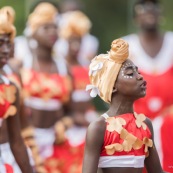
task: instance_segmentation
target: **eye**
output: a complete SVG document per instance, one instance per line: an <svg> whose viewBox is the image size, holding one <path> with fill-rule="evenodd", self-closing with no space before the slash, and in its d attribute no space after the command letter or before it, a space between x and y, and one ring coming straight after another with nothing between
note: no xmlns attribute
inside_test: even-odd
<svg viewBox="0 0 173 173"><path fill-rule="evenodd" d="M134 73L132 72L125 74L128 76L133 76Z"/></svg>

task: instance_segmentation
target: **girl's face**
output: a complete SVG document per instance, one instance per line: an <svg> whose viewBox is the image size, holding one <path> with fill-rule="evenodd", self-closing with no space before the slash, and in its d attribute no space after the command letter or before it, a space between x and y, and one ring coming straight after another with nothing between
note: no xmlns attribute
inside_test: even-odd
<svg viewBox="0 0 173 173"><path fill-rule="evenodd" d="M7 62L10 57L11 50L12 48L12 44L10 40L10 35L8 34L0 34L0 68L2 68Z"/></svg>
<svg viewBox="0 0 173 173"><path fill-rule="evenodd" d="M131 60L126 60L123 64L119 73L115 87L116 87L118 92L121 94L130 98L132 98L132 100L135 100L145 96L146 94L146 82L143 78L143 76L139 73L138 69Z"/></svg>
<svg viewBox="0 0 173 173"><path fill-rule="evenodd" d="M52 48L55 43L56 42L58 38L58 34L57 25L54 23L49 23L45 24L39 27L37 31L34 33L33 37L37 40L38 44L45 47Z"/></svg>
<svg viewBox="0 0 173 173"><path fill-rule="evenodd" d="M70 36L72 37L68 38L69 49L69 53L72 57L76 57L77 59L77 55L78 56L81 45L81 37L77 36Z"/></svg>

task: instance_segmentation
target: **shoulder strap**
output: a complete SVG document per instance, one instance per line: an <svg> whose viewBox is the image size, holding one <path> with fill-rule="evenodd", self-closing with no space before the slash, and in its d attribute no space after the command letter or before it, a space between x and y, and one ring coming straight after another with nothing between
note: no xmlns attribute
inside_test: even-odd
<svg viewBox="0 0 173 173"><path fill-rule="evenodd" d="M9 85L10 83L9 79L6 77L2 75L0 75L1 78L6 85Z"/></svg>
<svg viewBox="0 0 173 173"><path fill-rule="evenodd" d="M59 58L55 57L53 59L57 67L59 74L63 75L67 75L68 73L67 67L65 59L61 58L63 57L57 57Z"/></svg>
<svg viewBox="0 0 173 173"><path fill-rule="evenodd" d="M8 75L12 74L13 72L11 68L8 64L7 64L3 66L3 71Z"/></svg>
<svg viewBox="0 0 173 173"><path fill-rule="evenodd" d="M105 113L100 116L104 117L105 119L109 118L108 114Z"/></svg>

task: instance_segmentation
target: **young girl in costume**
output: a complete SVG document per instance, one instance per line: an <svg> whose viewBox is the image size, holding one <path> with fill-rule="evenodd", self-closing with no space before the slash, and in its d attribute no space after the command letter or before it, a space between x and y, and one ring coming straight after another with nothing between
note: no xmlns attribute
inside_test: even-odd
<svg viewBox="0 0 173 173"><path fill-rule="evenodd" d="M7 173L33 173L32 169L30 165L26 149L21 136L19 117L19 92L17 86L13 83L7 78L3 68L10 56L12 49L13 40L16 33L15 26L14 28L12 17L10 12L11 8L7 7L9 8L4 8L0 9L0 172L3 173L9 172Z"/></svg>
<svg viewBox="0 0 173 173"><path fill-rule="evenodd" d="M91 95L94 96L98 95L106 102L110 104L109 110L89 125L86 138L86 142L83 166L83 173L96 173L99 167L103 173L111 173L115 172L124 173L142 173L142 167L146 166L148 173L163 173L153 139L154 135L152 125L150 119L146 118L144 114L134 112L133 107L134 101L146 95L146 82L138 71L138 69L131 60L127 59L129 55L128 43L121 39L117 39L112 42L111 49L107 54L100 54L93 59L90 65L90 73L89 73L91 85L87 85L87 90L91 89Z"/></svg>

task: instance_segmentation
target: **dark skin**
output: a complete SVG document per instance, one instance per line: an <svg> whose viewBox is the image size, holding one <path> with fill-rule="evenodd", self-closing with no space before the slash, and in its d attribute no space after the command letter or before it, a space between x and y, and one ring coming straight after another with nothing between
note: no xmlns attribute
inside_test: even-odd
<svg viewBox="0 0 173 173"><path fill-rule="evenodd" d="M123 65L130 63L129 67L125 67L124 74L128 76L132 76L131 80L122 76L122 67L119 73L117 80L113 89L112 99L110 105L110 107L107 113L110 117L127 113L133 113L133 105L134 101L140 98L145 96L146 92L146 88L141 86L144 82L142 75L140 75L137 69L134 65L132 61L126 60ZM84 153L83 169L82 173L96 173L98 169L98 165L100 154L104 139L104 134L106 129L106 125L104 117L99 117L98 119L90 124L88 128L86 139L85 154ZM145 165L147 169L148 173L162 173L164 172L161 167L158 155L155 146L149 149L149 156L145 160ZM113 167L101 169L103 173L142 173L142 168L120 167ZM150 119L146 118L145 122L149 128L152 134L152 140L154 139L153 128Z"/></svg>
<svg viewBox="0 0 173 173"><path fill-rule="evenodd" d="M2 67L1 68L6 64L8 63L8 64L13 72L18 78L21 85L22 87L22 83L20 74L19 70L22 66L21 62L15 59L13 59L14 55L14 43L11 43L9 39L9 34L5 34L0 36L0 45L3 44L3 45L4 46L0 47L0 57L5 57L1 59ZM29 123L24 115L24 108L22 103L23 101L21 97L20 100L20 117L21 127L22 129L27 127L28 125L29 127ZM1 139L5 139L2 141L7 141L7 140L4 134L4 137ZM2 70L1 70L1 74L6 75L4 71ZM9 53L10 50L10 55ZM3 62L2 60L3 59Z"/></svg>
<svg viewBox="0 0 173 173"><path fill-rule="evenodd" d="M57 26L53 23L50 22L39 27L32 36L32 38L33 38L37 41L38 45L36 49L31 49L32 54L34 58L32 68L36 71L51 74L55 73L59 73L57 69L56 65L52 58L52 49L58 37L57 32ZM52 111L38 110L31 108L29 108L32 116L32 122L35 127L42 128L49 128L53 126L57 120L59 120L64 114L64 109L63 107L58 110Z"/></svg>
<svg viewBox="0 0 173 173"><path fill-rule="evenodd" d="M13 116L11 116L7 117L7 119L3 121L2 127L0 127L0 142L1 144L7 142L9 142L12 152L22 172L23 173L31 173L33 172L31 167L29 163L29 159L27 153L26 148L24 144L23 140L21 136L21 131L19 117L19 93L17 87L13 84L12 83L10 84L15 86L17 91L16 95L16 99L13 105L17 107L17 113ZM11 48L10 35L8 34L2 34L4 35L0 35L0 70L1 70L0 74L4 74L2 72L2 68L10 57ZM1 83L2 85L3 81L0 77L0 85Z"/></svg>
<svg viewBox="0 0 173 173"><path fill-rule="evenodd" d="M73 117L74 123L77 125L84 126L88 126L89 123L86 120L84 116L85 113L87 109L91 108L93 104L91 100L83 102L75 102L71 101L71 108L72 112L71 112ZM69 68L73 67L74 66L81 66L77 58L79 53L82 38L79 36L76 35L72 35L67 39L69 47L67 57L66 55L66 59L68 63ZM73 79L73 76L72 77Z"/></svg>
<svg viewBox="0 0 173 173"><path fill-rule="evenodd" d="M153 3L145 3L142 5L141 3L140 5L141 6L143 10L135 10L135 14L134 19L135 23L139 30L139 31L138 35L142 46L145 51L150 57L154 58L159 52L162 46L164 39L164 35L160 30L160 26L161 10L158 5L157 5ZM136 7L140 6L138 5L137 6L136 4L135 9L137 9Z"/></svg>

